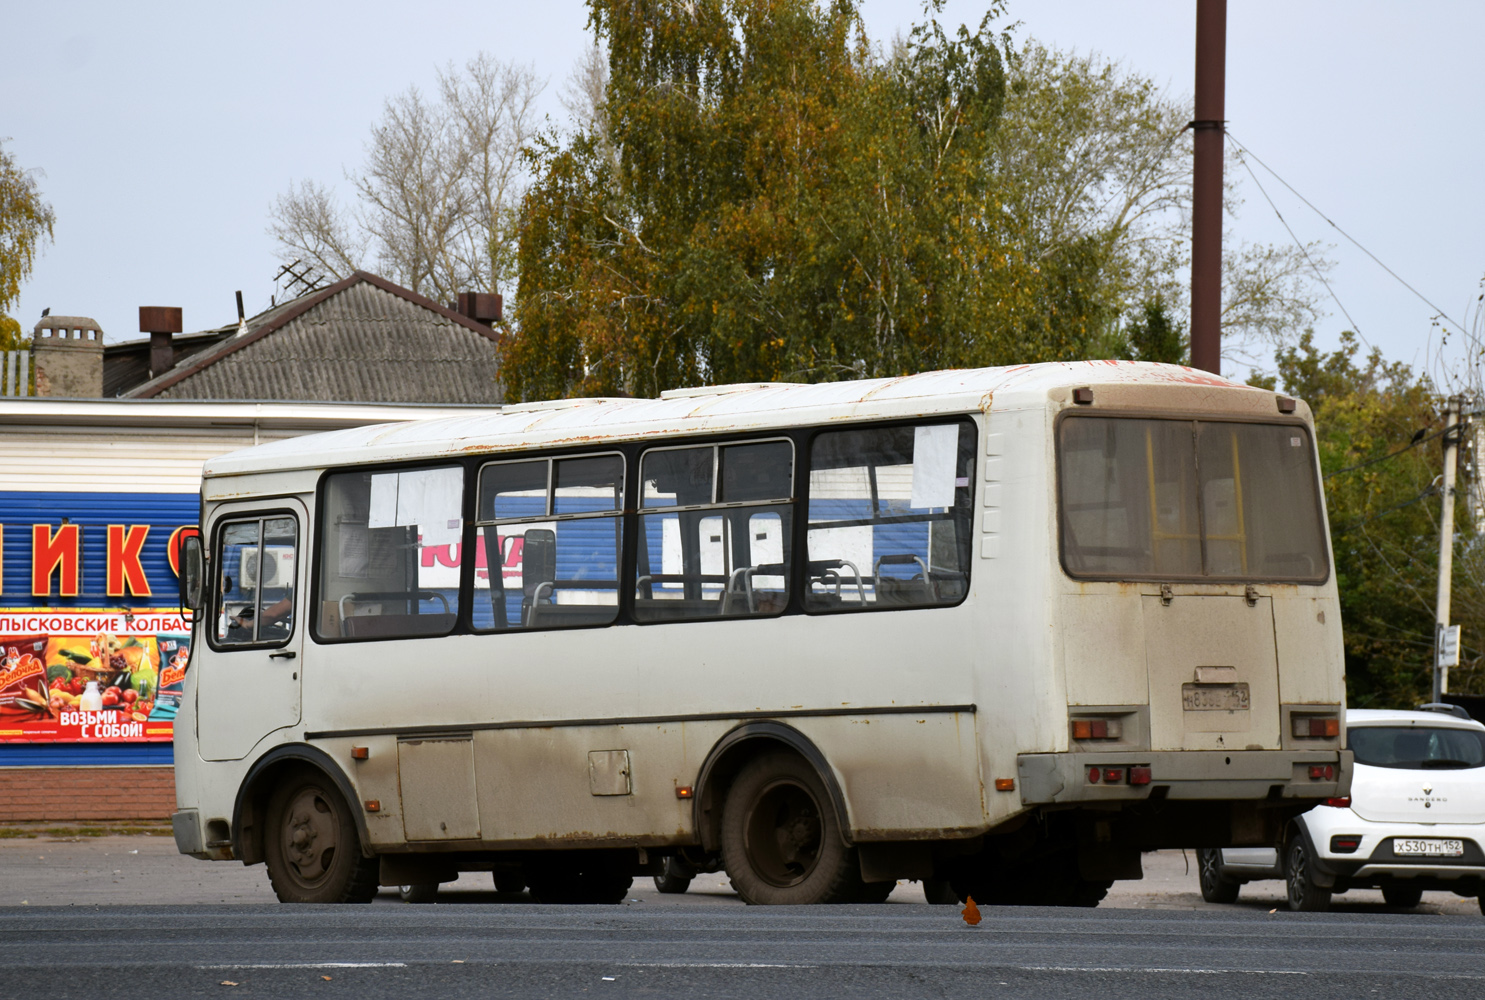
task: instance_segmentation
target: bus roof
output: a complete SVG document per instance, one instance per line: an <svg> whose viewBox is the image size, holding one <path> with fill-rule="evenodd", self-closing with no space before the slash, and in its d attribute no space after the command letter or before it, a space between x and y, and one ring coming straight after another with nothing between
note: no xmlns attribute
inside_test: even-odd
<svg viewBox="0 0 1485 1000"><path fill-rule="evenodd" d="M1044 403L1049 392L1061 388L1110 384L1185 385L1274 395L1207 372L1181 366L1135 362L1091 361L938 371L892 378L820 383L753 383L672 390L657 398L580 398L488 408L468 415L373 425L303 436L228 453L205 463L205 477L452 457L467 454L638 440L664 435L767 431L808 424L903 418L988 409L994 395L997 408Z"/></svg>

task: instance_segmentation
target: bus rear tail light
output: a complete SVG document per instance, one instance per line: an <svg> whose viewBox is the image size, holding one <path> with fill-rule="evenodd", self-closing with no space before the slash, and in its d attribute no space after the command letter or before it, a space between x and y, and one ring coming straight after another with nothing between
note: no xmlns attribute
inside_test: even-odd
<svg viewBox="0 0 1485 1000"><path fill-rule="evenodd" d="M1311 716L1297 715L1293 717L1293 735L1297 738L1334 738L1339 736L1340 724L1339 718L1335 716Z"/></svg>
<svg viewBox="0 0 1485 1000"><path fill-rule="evenodd" d="M1335 770L1334 765L1327 764L1325 765L1309 765L1309 777L1313 780L1320 780L1333 781L1335 777Z"/></svg>
<svg viewBox="0 0 1485 1000"><path fill-rule="evenodd" d="M1330 849L1332 853L1343 854L1355 853L1359 848L1362 838L1358 835L1334 835L1330 841Z"/></svg>
<svg viewBox="0 0 1485 1000"><path fill-rule="evenodd" d="M1120 719L1076 719L1072 721L1072 738L1079 741L1094 740L1117 740L1121 738L1122 730Z"/></svg>
<svg viewBox="0 0 1485 1000"><path fill-rule="evenodd" d="M1088 772L1087 779L1090 784L1097 784L1101 779L1101 769L1097 767L1091 767Z"/></svg>
<svg viewBox="0 0 1485 1000"><path fill-rule="evenodd" d="M1125 773L1123 768L1103 768L1103 780L1107 784L1123 783Z"/></svg>
<svg viewBox="0 0 1485 1000"><path fill-rule="evenodd" d="M1131 767L1129 770L1129 783L1132 785L1146 785L1150 783L1152 779L1151 770L1149 767Z"/></svg>

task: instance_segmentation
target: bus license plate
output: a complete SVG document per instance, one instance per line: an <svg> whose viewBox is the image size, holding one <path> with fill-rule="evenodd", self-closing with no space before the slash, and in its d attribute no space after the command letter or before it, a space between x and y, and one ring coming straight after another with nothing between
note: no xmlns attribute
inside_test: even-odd
<svg viewBox="0 0 1485 1000"><path fill-rule="evenodd" d="M1187 711L1245 711L1250 709L1250 691L1247 682L1228 684L1183 684L1182 689L1183 708Z"/></svg>
<svg viewBox="0 0 1485 1000"><path fill-rule="evenodd" d="M1406 839L1394 838L1393 849L1395 856L1459 857L1463 855L1463 841L1459 839Z"/></svg>

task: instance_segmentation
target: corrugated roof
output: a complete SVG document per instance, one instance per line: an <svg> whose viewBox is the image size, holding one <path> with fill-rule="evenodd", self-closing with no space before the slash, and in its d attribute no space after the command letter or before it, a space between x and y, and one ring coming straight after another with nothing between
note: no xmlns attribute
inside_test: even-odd
<svg viewBox="0 0 1485 1000"><path fill-rule="evenodd" d="M758 431L850 419L895 419L989 408L1001 408L1045 404L1050 391L1075 386L1121 384L1183 387L1271 408L1274 393L1249 387L1206 372L1174 365L1098 361L932 372L896 378L812 384L755 384L671 393L660 399L580 399L508 406L498 411L405 424L366 426L309 436L224 455L207 463L207 475L235 475L284 468L314 468L368 462L394 461L589 443L598 440L637 440L659 435Z"/></svg>
<svg viewBox="0 0 1485 1000"><path fill-rule="evenodd" d="M494 335L488 328L376 276L358 272L339 283L271 311L245 335L233 337L176 365L172 370L128 392L131 397L166 399L235 399L445 404L496 404L502 399Z"/></svg>

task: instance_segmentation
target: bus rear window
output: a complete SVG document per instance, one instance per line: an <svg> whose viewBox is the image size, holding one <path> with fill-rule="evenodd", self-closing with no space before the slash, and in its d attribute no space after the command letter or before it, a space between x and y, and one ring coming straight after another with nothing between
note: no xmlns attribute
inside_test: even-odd
<svg viewBox="0 0 1485 1000"><path fill-rule="evenodd" d="M1312 444L1307 430L1301 426L1077 416L1063 420L1058 431L1062 563L1071 576L1089 578L1215 579L1320 582L1329 575Z"/></svg>

